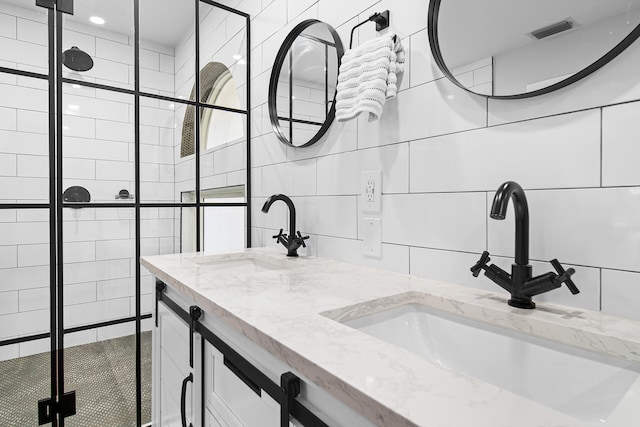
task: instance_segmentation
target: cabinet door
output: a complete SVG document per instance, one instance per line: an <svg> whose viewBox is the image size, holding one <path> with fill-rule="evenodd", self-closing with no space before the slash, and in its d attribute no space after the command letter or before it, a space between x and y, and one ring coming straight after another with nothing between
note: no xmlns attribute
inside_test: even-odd
<svg viewBox="0 0 640 427"><path fill-rule="evenodd" d="M201 382L197 367L201 360L194 360L194 369L190 368L189 361L189 338L190 330L186 323L160 302L158 309L158 327L154 328L153 339L153 405L154 426L163 427L182 427L181 417L182 411L181 402L184 383L185 399L185 412L187 424L199 425L199 413L197 406L198 392ZM197 334L194 338L194 348L199 349L199 337ZM192 375L192 381L184 381L190 374ZM194 356L198 356L201 351L194 351Z"/></svg>
<svg viewBox="0 0 640 427"><path fill-rule="evenodd" d="M205 346L204 375L205 381L205 405L215 419L224 427L279 427L280 406L276 402L262 390L259 396L254 389L233 372L224 362L224 356L214 347L206 341Z"/></svg>
<svg viewBox="0 0 640 427"><path fill-rule="evenodd" d="M210 409L208 407L205 412L205 422L204 426L207 427L227 427L227 425L226 424L222 424L218 419L218 417L214 416Z"/></svg>

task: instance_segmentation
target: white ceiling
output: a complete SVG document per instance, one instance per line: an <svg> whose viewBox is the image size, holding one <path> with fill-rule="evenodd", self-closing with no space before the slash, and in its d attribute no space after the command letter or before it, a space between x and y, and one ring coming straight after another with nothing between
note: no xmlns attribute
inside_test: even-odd
<svg viewBox="0 0 640 427"><path fill-rule="evenodd" d="M442 0L439 16L438 29L440 45L443 57L449 66L453 68L464 65L531 43L536 43L528 34L532 31L552 24L570 17L580 26L584 26L631 11L640 7L640 0L491 0L487 1L469 0ZM632 28L638 23L633 23Z"/></svg>
<svg viewBox="0 0 640 427"><path fill-rule="evenodd" d="M194 26L194 0L140 0L140 35L141 39L171 47L175 47L185 35L187 31L191 31ZM133 10L133 0L74 0L74 15L64 15L65 19L86 25L126 35L132 36L134 31ZM35 0L0 0L0 2L7 3L30 9L36 9ZM97 16L106 20L104 25L93 24L88 20L92 16Z"/></svg>

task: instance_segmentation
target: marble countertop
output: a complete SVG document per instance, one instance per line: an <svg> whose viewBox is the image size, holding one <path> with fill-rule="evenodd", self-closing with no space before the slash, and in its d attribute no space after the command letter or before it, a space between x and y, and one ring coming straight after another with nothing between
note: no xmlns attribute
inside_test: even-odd
<svg viewBox="0 0 640 427"><path fill-rule="evenodd" d="M629 361L640 362L640 322L580 309L541 303L536 310L523 310L507 306L508 295L472 289L452 284L314 257L287 258L280 250L259 248L231 254L179 254L142 257L141 263L152 273L206 311L217 316L297 371L376 424L382 426L520 426L577 426L581 424L572 418L492 385L444 368L407 351L344 325L339 322L409 303L415 303Z"/></svg>

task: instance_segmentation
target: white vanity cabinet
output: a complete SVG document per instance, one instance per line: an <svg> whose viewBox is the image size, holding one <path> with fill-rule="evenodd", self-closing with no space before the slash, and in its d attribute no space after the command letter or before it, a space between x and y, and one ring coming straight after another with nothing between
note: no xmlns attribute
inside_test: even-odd
<svg viewBox="0 0 640 427"><path fill-rule="evenodd" d="M186 426L225 427L280 427L280 405L256 385L247 378L218 350L197 332L193 333L193 368L189 364L190 324L162 301L158 301L157 325L153 333L153 384L152 425L160 427L182 427L182 414L184 410ZM178 304L187 314L190 307L186 300L168 288L164 291L169 294L172 301ZM182 408L183 392L185 404ZM191 380L184 381L190 375Z"/></svg>
<svg viewBox="0 0 640 427"><path fill-rule="evenodd" d="M602 313L550 304L525 312L508 307L505 296L438 281L315 257L286 257L280 249L252 248L234 253L161 255L141 258L140 263L159 279L156 296L162 318L164 304L178 314L179 322L161 318L155 331L154 427L174 424L179 418L180 382L188 373L189 324L194 331L194 385L188 384L190 420L193 426L238 427L347 427L452 425L506 427L571 426L603 423L627 427L640 418L638 401L640 350L640 323ZM538 377L544 377L546 366L571 365L574 372L566 378L582 378L554 399L546 383L518 376L515 388L504 372L524 366L521 359L507 356L513 354L532 356L528 372L539 372ZM497 352L515 363L460 364L459 342L472 336L484 344L495 337ZM441 334L420 338L410 334L420 325ZM198 306L203 315L192 323L189 313L190 306ZM240 373L234 373L224 358L228 358ZM453 330L461 339L451 341ZM416 346L425 345L421 353Z"/></svg>
<svg viewBox="0 0 640 427"><path fill-rule="evenodd" d="M291 368L213 315L203 311L193 335L193 369L189 365L190 325L189 310L192 303L170 287L166 285L158 302L157 323L153 333L153 397L152 410L154 427L176 426L182 427L181 414L182 383L192 373L193 381L186 384L184 413L187 427L280 427L281 405L272 396L280 392L280 377L283 373L292 372ZM371 423L309 381L301 380L301 393L296 399L314 419L305 425L292 418L288 425L292 427L372 427ZM270 387L271 395L252 379L250 375L257 375L263 379L262 387ZM234 360L245 364L243 368L236 366ZM247 370L246 364L250 364L251 368Z"/></svg>
<svg viewBox="0 0 640 427"><path fill-rule="evenodd" d="M182 411L184 411L187 427L190 423L195 426L199 425L200 415L199 402L201 383L201 377L198 373L201 369L201 360L200 353L194 351L194 368L190 368L189 357L189 326L176 314L163 304L159 302L157 317L158 328L154 328L153 335L152 385L153 389L152 420L152 425L160 427L182 427ZM194 347L199 348L201 338L196 335L194 339ZM183 382L185 405L182 409ZM192 380L184 380L191 374Z"/></svg>
<svg viewBox="0 0 640 427"><path fill-rule="evenodd" d="M213 420L211 426L234 427L240 427L279 426L280 408L279 404L242 374L227 358L226 364L224 355L209 343L205 341L204 364L205 406L208 413Z"/></svg>

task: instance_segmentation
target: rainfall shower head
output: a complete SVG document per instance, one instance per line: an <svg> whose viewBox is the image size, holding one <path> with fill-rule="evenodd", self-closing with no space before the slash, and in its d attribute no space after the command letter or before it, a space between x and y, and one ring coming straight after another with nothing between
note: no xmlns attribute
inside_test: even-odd
<svg viewBox="0 0 640 427"><path fill-rule="evenodd" d="M62 63L68 68L75 71L88 71L93 67L94 63L90 55L80 49L76 46L74 46L69 49L63 52L62 57Z"/></svg>

